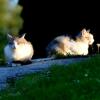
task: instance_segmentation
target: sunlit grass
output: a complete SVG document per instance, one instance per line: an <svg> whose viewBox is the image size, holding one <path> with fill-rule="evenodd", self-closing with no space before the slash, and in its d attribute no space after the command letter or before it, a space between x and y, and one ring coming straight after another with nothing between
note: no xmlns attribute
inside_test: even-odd
<svg viewBox="0 0 100 100"><path fill-rule="evenodd" d="M6 90L0 92L0 100L58 100L56 99L61 100L100 100L100 55L93 57L86 61L74 64L69 65L67 66L63 65L63 66L54 65L48 70L41 72L25 76L24 77L20 79L15 81L15 83Z"/></svg>

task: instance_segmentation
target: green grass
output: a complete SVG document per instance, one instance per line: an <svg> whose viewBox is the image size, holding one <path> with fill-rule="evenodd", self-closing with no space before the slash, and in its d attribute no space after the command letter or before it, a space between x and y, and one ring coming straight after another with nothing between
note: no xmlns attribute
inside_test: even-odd
<svg viewBox="0 0 100 100"><path fill-rule="evenodd" d="M89 60L82 62L78 63L69 65L67 66L63 65L63 66L54 65L53 67L48 70L41 72L25 76L20 79L16 80L14 84L10 84L10 86L9 88L5 90L0 92L0 100L100 100L100 55L97 56L93 57L92 56Z"/></svg>
<svg viewBox="0 0 100 100"><path fill-rule="evenodd" d="M6 36L1 34L0 32L1 35L0 40L0 65L5 65L5 60L4 53L3 49L4 51L4 46L6 45L7 41Z"/></svg>

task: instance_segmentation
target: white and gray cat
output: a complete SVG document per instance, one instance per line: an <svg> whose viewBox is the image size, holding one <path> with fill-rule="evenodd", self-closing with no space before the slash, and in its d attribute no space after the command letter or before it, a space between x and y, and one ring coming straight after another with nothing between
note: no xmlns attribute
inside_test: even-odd
<svg viewBox="0 0 100 100"><path fill-rule="evenodd" d="M4 48L4 53L7 63L11 65L13 61L18 61L23 62L30 61L31 60L34 53L34 50L32 45L31 42L27 41L25 38L25 34L22 35L22 37L13 37L12 35L8 34L7 35L8 39L8 43Z"/></svg>

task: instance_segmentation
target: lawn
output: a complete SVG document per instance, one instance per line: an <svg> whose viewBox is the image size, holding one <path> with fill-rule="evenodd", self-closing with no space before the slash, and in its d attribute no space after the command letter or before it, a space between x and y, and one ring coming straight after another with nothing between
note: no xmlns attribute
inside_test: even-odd
<svg viewBox="0 0 100 100"><path fill-rule="evenodd" d="M71 64L67 66L63 65L61 66L57 65L53 65L49 70L47 70L40 72L32 74L26 76L26 75L19 79L14 81L15 82L8 82L10 83L10 87L8 89L0 91L0 100L100 100L100 55L99 55L92 57L86 61L81 62L73 64Z"/></svg>

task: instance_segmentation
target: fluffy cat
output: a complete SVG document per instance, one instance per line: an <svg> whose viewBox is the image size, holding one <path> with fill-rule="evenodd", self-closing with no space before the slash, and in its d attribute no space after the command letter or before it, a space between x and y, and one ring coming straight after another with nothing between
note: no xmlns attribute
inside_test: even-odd
<svg viewBox="0 0 100 100"><path fill-rule="evenodd" d="M13 37L12 35L8 34L7 35L8 39L8 43L4 48L4 53L6 60L8 64L13 62L14 61L18 61L25 62L32 59L33 53L34 55L34 50L32 44L28 41L25 39L25 34L21 37Z"/></svg>
<svg viewBox="0 0 100 100"><path fill-rule="evenodd" d="M66 35L67 36L59 36L55 38L55 39L50 42L46 49L48 56L55 55L56 54L60 54L65 56L70 55L87 55L88 53L89 44L90 45L92 45L94 41L93 35L89 32L91 31L89 30L84 29L77 35L75 40Z"/></svg>

